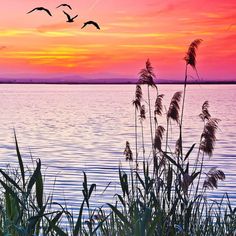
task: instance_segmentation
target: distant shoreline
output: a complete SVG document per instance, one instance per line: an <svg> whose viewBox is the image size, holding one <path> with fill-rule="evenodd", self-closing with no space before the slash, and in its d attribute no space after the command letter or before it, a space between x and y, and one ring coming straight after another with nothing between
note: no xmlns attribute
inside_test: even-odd
<svg viewBox="0 0 236 236"><path fill-rule="evenodd" d="M63 82L50 82L52 81L47 82L43 81L45 82L24 82L14 82L0 81L0 84L37 84L62 85L133 85L138 84L134 82ZM196 85L200 84L205 85L216 84L236 84L236 81L218 81L220 82L215 81L212 81L208 82L188 82L187 84L193 85L196 84ZM185 83L181 82L176 82L173 81L169 82L159 82L155 84L172 85L172 84L174 85L178 84L180 85Z"/></svg>

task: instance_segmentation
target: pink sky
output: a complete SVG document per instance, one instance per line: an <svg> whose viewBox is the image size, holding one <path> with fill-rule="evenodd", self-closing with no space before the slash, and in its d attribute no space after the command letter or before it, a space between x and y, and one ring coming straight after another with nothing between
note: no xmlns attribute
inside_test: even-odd
<svg viewBox="0 0 236 236"><path fill-rule="evenodd" d="M0 47L1 51L0 66L0 77L15 77L20 76L29 77L40 76L77 75L91 77L135 77L144 64L147 58L150 58L158 77L163 80L174 79L179 80L183 78L184 68L183 58L189 45L194 39L201 38L203 42L198 51L197 60L197 66L200 76L204 80L236 80L236 0L230 0L209 0L187 1L181 0L177 1L163 0L85 0L71 0L66 2L73 6L73 11L67 10L71 15L80 14L73 25L65 22L65 17L61 10L55 8L63 1L53 0L44 1L34 0L9 0L1 3L0 14ZM43 6L51 10L53 17L48 16L43 12L35 12L31 14L25 13L37 6ZM101 30L99 31L92 27L80 29L86 20L95 20L100 24ZM189 73L195 77L194 72Z"/></svg>

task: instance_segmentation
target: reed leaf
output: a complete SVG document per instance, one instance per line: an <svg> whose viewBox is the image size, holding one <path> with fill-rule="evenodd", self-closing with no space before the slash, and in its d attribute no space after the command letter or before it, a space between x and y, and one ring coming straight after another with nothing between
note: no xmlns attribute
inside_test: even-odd
<svg viewBox="0 0 236 236"><path fill-rule="evenodd" d="M18 202L23 206L21 207L25 208L25 205L20 199L17 195L18 194L14 192L11 187L10 187L5 183L1 180L0 179L0 183L7 193L8 193L14 198L16 198L17 202Z"/></svg>
<svg viewBox="0 0 236 236"><path fill-rule="evenodd" d="M15 129L14 130L14 136L16 148L16 151L17 155L20 168L22 179L23 185L23 189L24 189L26 184L25 181L25 174L23 161L21 156L19 148L17 139Z"/></svg>
<svg viewBox="0 0 236 236"><path fill-rule="evenodd" d="M173 177L173 170L171 166L169 164L167 175L167 198L169 202L171 198L171 189Z"/></svg>
<svg viewBox="0 0 236 236"><path fill-rule="evenodd" d="M34 172L30 178L30 179L27 186L27 194L29 195L33 187L33 186L36 182L39 177L40 174L41 176L41 161L42 160L38 159L36 168Z"/></svg>
<svg viewBox="0 0 236 236"><path fill-rule="evenodd" d="M49 220L49 226L46 232L47 236L51 230L54 224L55 225L56 225L60 219L63 213L63 211L60 211L60 212L56 214L56 216L51 220Z"/></svg>
<svg viewBox="0 0 236 236"><path fill-rule="evenodd" d="M167 158L171 163L177 167L178 167L178 169L182 172L180 173L184 174L184 171L181 165L176 162L173 158L168 155L167 154L166 152L162 152L165 158Z"/></svg>
<svg viewBox="0 0 236 236"><path fill-rule="evenodd" d="M0 168L0 173L4 176L7 181L9 182L21 192L23 192L23 191L19 185L7 174L1 169Z"/></svg>
<svg viewBox="0 0 236 236"><path fill-rule="evenodd" d="M196 144L195 142L188 151L185 156L184 161L186 161L193 150Z"/></svg>
<svg viewBox="0 0 236 236"><path fill-rule="evenodd" d="M125 227L127 227L132 229L132 225L125 216L125 215L121 213L121 212L118 208L114 206L109 203L106 204L111 208L111 209L120 219L125 225Z"/></svg>
<svg viewBox="0 0 236 236"><path fill-rule="evenodd" d="M83 201L80 208L79 215L77 219L75 227L73 232L73 236L77 236L80 231L82 227L82 216L84 204L84 201Z"/></svg>
<svg viewBox="0 0 236 236"><path fill-rule="evenodd" d="M36 198L38 206L41 209L43 206L43 201L44 191L43 180L42 176L41 169L39 169L39 172L36 179Z"/></svg>
<svg viewBox="0 0 236 236"><path fill-rule="evenodd" d="M96 190L96 184L92 184L90 187L88 197L90 198L92 194L93 191Z"/></svg>

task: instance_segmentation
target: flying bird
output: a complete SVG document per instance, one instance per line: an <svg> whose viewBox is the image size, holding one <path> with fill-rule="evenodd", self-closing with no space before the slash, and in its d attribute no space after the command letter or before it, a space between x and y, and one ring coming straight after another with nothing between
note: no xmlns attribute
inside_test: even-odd
<svg viewBox="0 0 236 236"><path fill-rule="evenodd" d="M61 4L55 8L63 7L67 7L71 10L72 10L71 6L68 4Z"/></svg>
<svg viewBox="0 0 236 236"><path fill-rule="evenodd" d="M26 13L28 14L36 10L39 11L44 11L51 16L52 16L51 12L47 9L43 7L37 7L28 12Z"/></svg>
<svg viewBox="0 0 236 236"><path fill-rule="evenodd" d="M71 22L69 23L74 22L74 19L79 16L77 15L73 17L72 17L67 13L64 11L63 12L67 17L68 18L67 22Z"/></svg>
<svg viewBox="0 0 236 236"><path fill-rule="evenodd" d="M88 21L86 22L85 22L81 29L82 29L88 25L93 25L98 29L100 30L100 28L98 24L99 23L97 23L93 21Z"/></svg>

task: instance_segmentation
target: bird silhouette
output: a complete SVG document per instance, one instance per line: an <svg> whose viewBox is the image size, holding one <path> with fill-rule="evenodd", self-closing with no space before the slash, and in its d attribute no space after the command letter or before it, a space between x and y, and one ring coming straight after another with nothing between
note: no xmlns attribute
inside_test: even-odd
<svg viewBox="0 0 236 236"><path fill-rule="evenodd" d="M67 7L71 10L72 10L71 6L68 4L61 4L55 8L63 7Z"/></svg>
<svg viewBox="0 0 236 236"><path fill-rule="evenodd" d="M98 24L99 23L97 23L93 21L88 21L86 22L85 22L81 29L82 29L88 25L93 25L98 29L100 30L100 28Z"/></svg>
<svg viewBox="0 0 236 236"><path fill-rule="evenodd" d="M28 12L26 13L28 14L36 10L39 11L45 11L48 15L52 16L51 12L47 9L43 7L37 7Z"/></svg>
<svg viewBox="0 0 236 236"><path fill-rule="evenodd" d="M68 18L67 22L72 23L70 22L74 22L74 19L79 16L77 15L73 17L72 17L67 13L64 11L63 12L67 17Z"/></svg>

